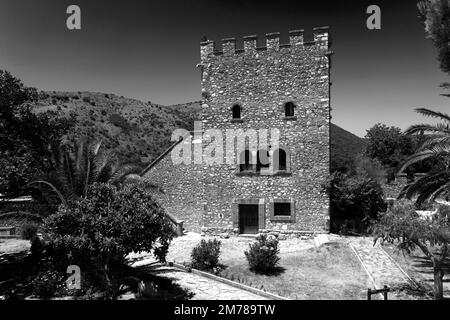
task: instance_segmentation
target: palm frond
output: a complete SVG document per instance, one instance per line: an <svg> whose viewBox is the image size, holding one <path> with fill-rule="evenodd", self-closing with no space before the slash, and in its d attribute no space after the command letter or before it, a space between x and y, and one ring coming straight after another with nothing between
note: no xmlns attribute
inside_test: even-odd
<svg viewBox="0 0 450 320"><path fill-rule="evenodd" d="M61 202L62 203L65 205L67 205L67 201L66 200L62 194L54 185L49 182L42 180L36 180L38 181L34 181L26 185L29 187L33 185L37 185L42 184L47 186L57 195Z"/></svg>
<svg viewBox="0 0 450 320"><path fill-rule="evenodd" d="M417 151L423 151L434 145L438 144L445 147L450 149L450 135L443 135L445 136L440 136L430 137L423 142L418 148Z"/></svg>
<svg viewBox="0 0 450 320"><path fill-rule="evenodd" d="M440 123L435 125L427 124L421 124L413 125L408 128L405 130L405 134L411 135L414 134L429 133L435 135L449 135L450 131L449 127L444 124Z"/></svg>
<svg viewBox="0 0 450 320"><path fill-rule="evenodd" d="M414 164L429 158L435 156L435 153L429 150L423 150L425 151L418 152L412 155L407 159L405 161L400 167L400 170L399 168L398 173L402 173L406 168Z"/></svg>
<svg viewBox="0 0 450 320"><path fill-rule="evenodd" d="M435 193L431 196L431 200L434 201L441 195L449 192L450 188L450 180L449 182L443 185L435 191Z"/></svg>
<svg viewBox="0 0 450 320"><path fill-rule="evenodd" d="M110 183L115 184L122 182L124 178L128 175L133 174L138 174L141 170L140 166L139 166L132 164L127 164L117 168L112 174L110 178Z"/></svg>
<svg viewBox="0 0 450 320"><path fill-rule="evenodd" d="M407 185L400 193L398 198L405 198L410 199L418 196L416 202L420 204L431 199L435 194L435 193L440 191L441 187L447 185L450 181L450 171L441 171L436 173L426 175Z"/></svg>
<svg viewBox="0 0 450 320"><path fill-rule="evenodd" d="M417 108L414 110L422 115L430 117L438 118L438 119L450 122L450 116L447 114L436 111L431 110L426 108Z"/></svg>
<svg viewBox="0 0 450 320"><path fill-rule="evenodd" d="M64 149L62 153L62 157L61 162L62 162L61 169L62 172L58 172L63 176L66 177L67 183L69 187L69 188L73 190L75 185L75 170L73 162L70 156L70 154L65 147L63 147Z"/></svg>

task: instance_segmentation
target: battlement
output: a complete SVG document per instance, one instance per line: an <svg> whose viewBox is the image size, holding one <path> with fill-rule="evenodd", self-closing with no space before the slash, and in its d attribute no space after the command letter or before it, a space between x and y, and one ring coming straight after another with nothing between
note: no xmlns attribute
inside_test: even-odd
<svg viewBox="0 0 450 320"><path fill-rule="evenodd" d="M285 48L291 48L309 46L318 46L319 49L324 50L329 50L329 29L328 25L323 27L319 27L313 28L313 41L304 42L304 30L302 29L289 31L289 43L285 44L280 44L280 32L268 33L265 35L266 41L266 46L261 47L257 47L257 43L258 35L249 35L243 37L243 48L239 49L236 48L236 38L225 38L221 40L221 46L215 42L210 40L200 42L202 59L210 55L231 55L249 52L254 52L262 50L279 50Z"/></svg>

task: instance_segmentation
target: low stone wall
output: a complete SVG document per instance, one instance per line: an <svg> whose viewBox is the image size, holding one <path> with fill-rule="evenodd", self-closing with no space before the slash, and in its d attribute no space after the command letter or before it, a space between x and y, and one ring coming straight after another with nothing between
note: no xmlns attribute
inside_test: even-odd
<svg viewBox="0 0 450 320"><path fill-rule="evenodd" d="M299 238L303 240L311 239L315 237L315 235L320 234L327 233L325 232L304 231L294 230L280 230L264 229L260 229L258 234L263 234L272 235L276 237L280 240L295 238ZM231 236L240 236L238 228L223 228L201 227L202 236L218 236L222 238L228 238Z"/></svg>

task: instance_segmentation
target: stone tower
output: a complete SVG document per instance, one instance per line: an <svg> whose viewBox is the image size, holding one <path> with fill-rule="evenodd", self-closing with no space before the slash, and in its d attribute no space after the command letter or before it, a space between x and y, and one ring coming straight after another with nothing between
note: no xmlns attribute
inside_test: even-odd
<svg viewBox="0 0 450 320"><path fill-rule="evenodd" d="M245 36L243 49L237 49L235 38L222 39L222 49L210 41L201 42L202 104L202 130L215 129L224 132L223 145L227 144L226 129L244 132L250 130L279 129L279 145L271 145L269 137L265 146L260 136L248 136L244 153L238 150L234 153L224 152L225 161L221 164L202 164L203 205L200 222L203 232L214 234L226 232L239 233L253 233L275 231L288 235L299 235L307 233L327 232L329 227L329 199L322 186L329 173L330 67L329 34L327 26L313 29L313 41L304 42L303 30L289 31L289 44L280 44L280 33L266 34L266 47L257 47L257 36ZM261 174L268 167L272 169L269 174ZM203 148L209 144L203 140Z"/></svg>

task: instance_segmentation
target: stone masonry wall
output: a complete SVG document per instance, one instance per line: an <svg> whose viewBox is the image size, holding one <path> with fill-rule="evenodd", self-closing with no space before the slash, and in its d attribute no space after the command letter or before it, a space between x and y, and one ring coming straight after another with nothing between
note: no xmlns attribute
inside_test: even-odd
<svg viewBox="0 0 450 320"><path fill-rule="evenodd" d="M236 174L236 165L227 163L210 165L203 164L202 172L205 206L203 214L202 224L204 232L236 232L237 218L233 209L236 203L244 199L256 199L264 211L264 218L259 227L260 231L273 230L289 234L296 233L327 232L329 222L329 198L321 186L329 173L329 123L330 115L329 74L329 57L328 32L327 28L315 28L314 33L314 42L304 43L302 30L290 32L290 44L279 45L279 33L267 34L267 46L263 48L256 48L256 36L244 37L244 50L235 50L235 39L223 39L223 51L217 51L214 43L210 41L201 43L202 91L202 120L203 130L218 129L223 132L227 129L267 129L276 128L280 130L280 146L287 151L291 169L289 174L268 176ZM295 216L293 221L275 222L270 217L269 209L271 202L278 199L289 199L293 201ZM296 104L295 118L285 118L284 104L290 101ZM231 107L236 103L242 107L242 121L232 121ZM225 163L230 157L237 158L236 153L227 155L224 151ZM227 137L223 137L223 144L225 147ZM202 145L207 146L208 142L204 140ZM256 156L256 150L252 150L253 155ZM274 149L269 149L271 156Z"/></svg>
<svg viewBox="0 0 450 320"><path fill-rule="evenodd" d="M162 189L162 192L156 192L155 195L158 201L164 208L169 213L177 219L184 221L183 228L187 231L201 232L202 214L204 207L203 188L201 166L194 164L194 162L188 163L174 164L172 160L171 153L169 153L156 164L144 177ZM191 140L189 136L188 138L176 146L173 152L176 152L183 147L183 144L188 144L189 149L191 146ZM193 160L193 153L191 158Z"/></svg>

